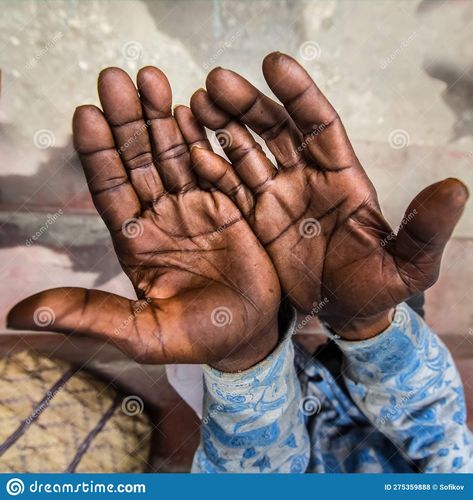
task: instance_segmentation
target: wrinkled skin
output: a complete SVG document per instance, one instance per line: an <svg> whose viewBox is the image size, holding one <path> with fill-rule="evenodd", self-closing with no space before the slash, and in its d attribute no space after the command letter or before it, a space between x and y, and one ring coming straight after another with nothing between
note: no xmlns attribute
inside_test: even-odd
<svg viewBox="0 0 473 500"><path fill-rule="evenodd" d="M280 295L279 283L271 261L238 209L228 197L217 191L209 192L199 188L191 168L194 159L171 112L171 90L165 75L158 68L146 67L139 72L137 80L139 93L126 73L116 68L104 69L99 78L99 94L104 112L92 105L77 108L73 122L74 139L95 205L110 231L118 259L135 288L138 300L131 300L101 291L76 288L61 288L44 291L17 304L9 313L8 323L12 328L56 330L60 332L89 334L110 341L137 360L147 363L209 363L222 370L233 371L247 368L267 356L278 341L277 317Z"/></svg>
<svg viewBox="0 0 473 500"><path fill-rule="evenodd" d="M272 259L278 273L283 291L297 308L305 312L315 312L343 337L354 340L371 337L388 326L393 307L410 296L431 286L437 279L443 250L461 214L468 195L465 186L459 180L447 179L427 187L411 201L396 237L382 215L375 190L355 155L339 116L303 68L289 56L274 52L263 61L263 73L268 84L283 106L264 95L241 76L231 71L218 68L209 73L206 84L207 91L200 89L192 97L191 108L177 108L176 113L183 135L196 140L204 137L195 120L218 133L219 140L231 164L222 159L218 163L205 161L214 155L202 148L196 170L200 175L230 197L239 207ZM245 126L262 136L277 162L277 169L265 155Z"/></svg>
<svg viewBox="0 0 473 500"><path fill-rule="evenodd" d="M302 311L316 313L343 337L354 340L371 337L388 326L390 309L417 291L424 290L436 282L443 250L462 212L468 195L465 187L453 178L431 185L414 198L396 237L382 216L374 189L356 157L339 117L306 72L292 58L275 52L266 58L262 67L268 84L284 106L269 99L236 73L221 69L212 70L207 79L207 92L199 89L191 100L191 109L181 106L175 110L176 122L171 111L171 91L165 76L155 68L145 68L138 74L139 97L128 75L113 67L100 74L99 91L104 113L92 106L79 107L74 118L74 137L97 209L111 232L118 258L137 291L138 301L98 291L70 288L48 290L22 301L9 313L8 326L85 333L112 341L140 362L208 362L223 370L245 369L266 356L277 342L276 314L280 296L278 280L270 260L249 227L253 229L273 261L285 294ZM217 131L231 164L212 153L203 128L194 117L207 127ZM260 134L277 160L277 168L268 160L243 124ZM45 323L39 313L52 311L54 321Z"/></svg>

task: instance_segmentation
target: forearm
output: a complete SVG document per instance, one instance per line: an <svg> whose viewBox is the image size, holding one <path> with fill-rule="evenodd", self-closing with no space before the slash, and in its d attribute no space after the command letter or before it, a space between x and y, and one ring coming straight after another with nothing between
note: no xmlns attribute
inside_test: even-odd
<svg viewBox="0 0 473 500"><path fill-rule="evenodd" d="M305 472L309 458L310 445L303 415L300 410L301 392L293 361L294 353L291 337L292 327L277 347L265 360L248 370L238 373L223 373L209 367L204 367L204 406L201 442L194 458L192 472Z"/></svg>
<svg viewBox="0 0 473 500"><path fill-rule="evenodd" d="M337 340L345 359L344 377L351 396L372 423L398 447L407 459L415 463L420 470L426 472L472 472L473 448L472 436L466 425L466 411L462 383L451 356L442 342L408 306L403 304L397 307L393 322L390 327L372 339L356 342Z"/></svg>

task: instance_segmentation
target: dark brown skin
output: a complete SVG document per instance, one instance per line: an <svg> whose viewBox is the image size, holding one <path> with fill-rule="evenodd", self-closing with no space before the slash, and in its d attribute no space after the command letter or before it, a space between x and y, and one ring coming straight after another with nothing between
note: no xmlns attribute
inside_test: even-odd
<svg viewBox="0 0 473 500"><path fill-rule="evenodd" d="M76 288L61 288L44 291L20 302L9 312L8 325L14 328L88 334L113 342L129 355L143 363L208 363L224 371L234 371L248 368L268 355L278 342L277 315L280 297L279 282L271 261L238 209L228 197L218 191L209 192L198 188L191 166L196 160L182 136L171 110L171 89L165 76L158 68L146 67L139 72L137 79L139 93L126 73L116 68L105 69L100 75L98 85L103 111L93 106L82 106L76 110L73 121L74 139L96 208L109 229L119 261L135 288L138 300L131 300L101 291ZM193 144L208 147L206 140ZM54 321L43 318L49 314Z"/></svg>
<svg viewBox="0 0 473 500"><path fill-rule="evenodd" d="M196 171L204 178L230 197L239 207L272 259L278 273L283 291L297 308L305 312L314 311L345 339L354 340L372 337L386 328L393 307L415 293L427 289L437 280L443 250L462 212L468 197L467 188L457 179L448 179L429 186L416 196L407 209L405 217L396 237L382 215L375 190L355 154L338 115L304 69L292 57L279 53L271 53L263 61L263 73L269 86L283 106L264 95L237 73L220 68L211 71L206 82L207 91L199 89L191 99L191 109L181 107L175 110L181 130L188 140L203 140L204 134L191 113L206 127L219 131L220 141L231 163L222 160L210 162L215 155L203 148L196 155ZM261 136L277 160L277 169L265 155L244 125ZM329 301L316 307L324 298Z"/></svg>

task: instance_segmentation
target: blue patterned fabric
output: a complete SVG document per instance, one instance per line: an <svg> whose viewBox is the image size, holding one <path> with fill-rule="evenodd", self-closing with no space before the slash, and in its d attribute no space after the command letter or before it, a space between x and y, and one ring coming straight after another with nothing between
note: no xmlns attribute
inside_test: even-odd
<svg viewBox="0 0 473 500"><path fill-rule="evenodd" d="M396 309L391 326L381 334L369 340L352 342L334 339L341 361L339 371L299 349L295 351L291 340L294 323L276 350L264 361L247 371L235 374L223 373L204 366L204 412L201 443L194 459L192 472L473 472L473 437L466 425L466 412L462 384L450 354L442 342L407 305L401 304Z"/></svg>
<svg viewBox="0 0 473 500"><path fill-rule="evenodd" d="M304 416L300 410L301 390L294 363L294 347L290 337L295 325L292 325L286 336L273 353L255 367L236 374L223 373L204 365L204 409L201 429L201 442L194 458L192 472L304 472L308 465L310 453L310 444Z"/></svg>

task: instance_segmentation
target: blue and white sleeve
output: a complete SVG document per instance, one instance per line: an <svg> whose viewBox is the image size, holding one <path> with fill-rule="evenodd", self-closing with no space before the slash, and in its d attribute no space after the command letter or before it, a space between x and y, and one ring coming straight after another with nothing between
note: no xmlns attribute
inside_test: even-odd
<svg viewBox="0 0 473 500"><path fill-rule="evenodd" d="M462 383L450 353L436 334L432 332L422 319L404 303L396 308L392 323L388 329L372 339L356 342L336 340L344 355L344 378L351 397L376 428L384 434L396 445L407 460L416 465L419 470L425 472L473 472L473 437L466 424L466 409Z"/></svg>
<svg viewBox="0 0 473 500"><path fill-rule="evenodd" d="M264 360L255 366L245 371L237 373L224 373L204 365L204 409L201 430L201 441L193 461L192 472L203 473L228 472L285 472L304 473L307 467L310 454L310 444L304 417L301 411L301 391L294 365L294 350L291 338L292 327L275 350Z"/></svg>

